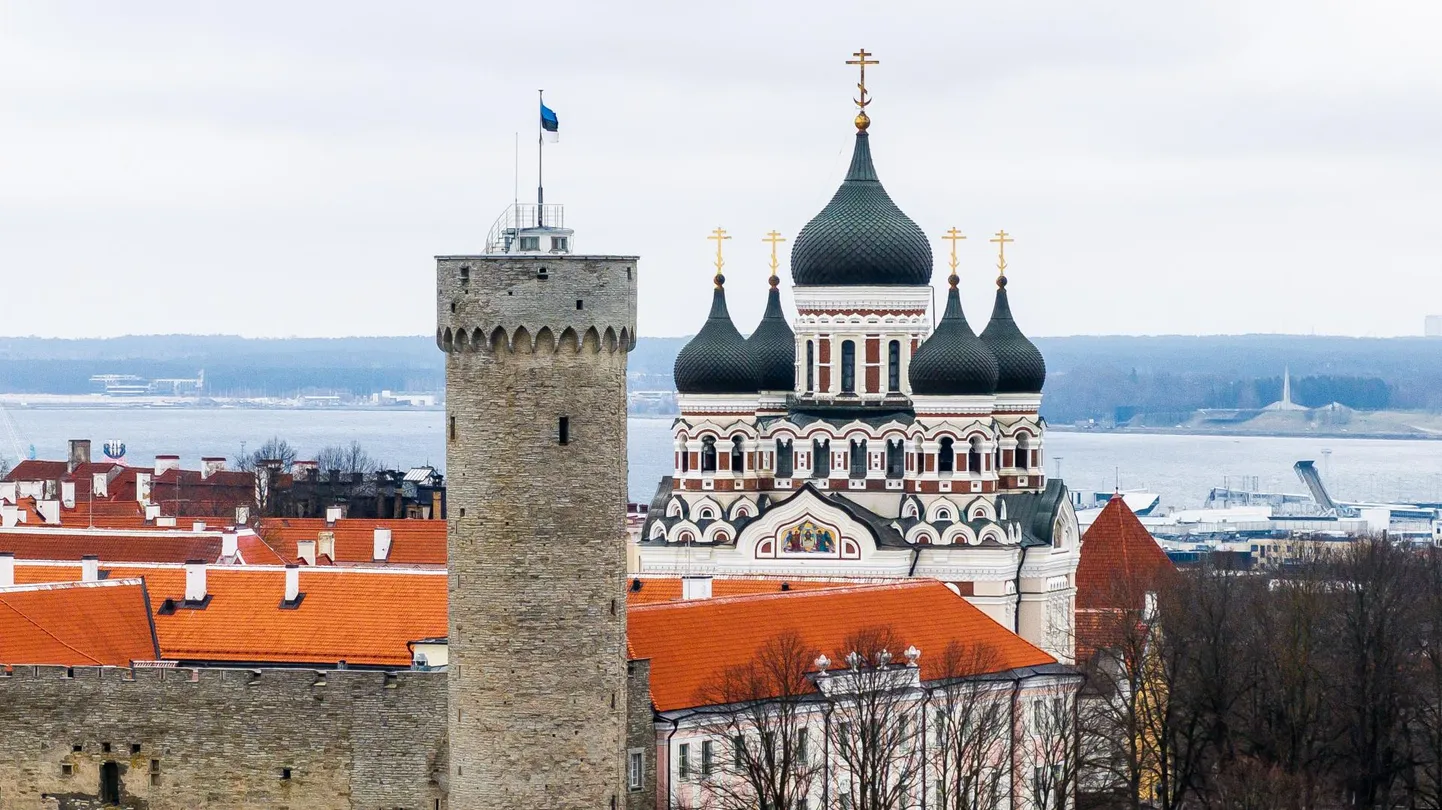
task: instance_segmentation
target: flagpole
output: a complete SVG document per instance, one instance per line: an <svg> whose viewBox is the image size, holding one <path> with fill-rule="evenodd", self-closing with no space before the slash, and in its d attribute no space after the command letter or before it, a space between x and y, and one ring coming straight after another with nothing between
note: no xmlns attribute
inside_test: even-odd
<svg viewBox="0 0 1442 810"><path fill-rule="evenodd" d="M544 203L543 176L543 150L544 138L539 108L537 112L538 132L538 177L536 226L540 227L542 223L541 207ZM544 107L543 90L538 90L538 96L541 106Z"/></svg>

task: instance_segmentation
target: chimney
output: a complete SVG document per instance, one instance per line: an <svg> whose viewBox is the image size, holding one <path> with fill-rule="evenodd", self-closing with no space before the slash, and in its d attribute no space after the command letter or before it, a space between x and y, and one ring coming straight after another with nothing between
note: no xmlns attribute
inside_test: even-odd
<svg viewBox="0 0 1442 810"><path fill-rule="evenodd" d="M82 582L95 582L99 581L99 559L97 555L86 555L81 558L82 576Z"/></svg>
<svg viewBox="0 0 1442 810"><path fill-rule="evenodd" d="M17 482L12 481L10 482L0 482L0 501L11 503L16 503L18 500L18 487Z"/></svg>
<svg viewBox="0 0 1442 810"><path fill-rule="evenodd" d="M682 596L683 600L703 600L712 598L712 576L683 576L682 580L683 592Z"/></svg>
<svg viewBox="0 0 1442 810"><path fill-rule="evenodd" d="M321 557L328 557L333 563L336 559L335 546L335 533L332 531L318 531L317 555Z"/></svg>
<svg viewBox="0 0 1442 810"><path fill-rule="evenodd" d="M327 507L326 514L326 523L328 527L333 527L337 521L341 519L343 515L343 508L338 506Z"/></svg>
<svg viewBox="0 0 1442 810"><path fill-rule="evenodd" d="M292 472L297 480L314 481L318 479L318 474L319 466L317 461L297 461L292 463Z"/></svg>
<svg viewBox="0 0 1442 810"><path fill-rule="evenodd" d="M238 554L238 534L234 532L226 532L222 534L222 556L229 558L235 558Z"/></svg>
<svg viewBox="0 0 1442 810"><path fill-rule="evenodd" d="M296 554L297 558L312 566L316 565L316 540L299 540L297 543L297 550Z"/></svg>
<svg viewBox="0 0 1442 810"><path fill-rule="evenodd" d="M392 531L388 528L375 528L373 536L373 561L383 561L387 560L391 549L392 537Z"/></svg>
<svg viewBox="0 0 1442 810"><path fill-rule="evenodd" d="M18 506L12 503L0 504L0 527L7 528L13 528L19 523L20 513Z"/></svg>
<svg viewBox="0 0 1442 810"><path fill-rule="evenodd" d="M160 504L146 503L144 507L144 516L147 523L152 523L160 517Z"/></svg>
<svg viewBox="0 0 1442 810"><path fill-rule="evenodd" d="M75 508L76 496L76 482L72 480L60 481L60 500L64 508L71 509Z"/></svg>
<svg viewBox="0 0 1442 810"><path fill-rule="evenodd" d="M154 475L158 477L162 475L168 470L179 469L180 465L180 457L177 455L170 455L157 455L155 458Z"/></svg>
<svg viewBox="0 0 1442 810"><path fill-rule="evenodd" d="M248 525L250 514L249 506L237 506L235 509L235 524L238 526Z"/></svg>
<svg viewBox="0 0 1442 810"><path fill-rule="evenodd" d="M69 455L67 465L67 473L73 473L79 466L90 463L91 439L70 439L69 444Z"/></svg>
<svg viewBox="0 0 1442 810"><path fill-rule="evenodd" d="M137 472L135 481L136 501L143 505L148 505L150 502L152 478L150 472Z"/></svg>
<svg viewBox="0 0 1442 810"><path fill-rule="evenodd" d="M100 498L108 498L108 487L109 477L107 473L94 473L92 476L92 496Z"/></svg>
<svg viewBox="0 0 1442 810"><path fill-rule="evenodd" d="M202 480L207 479L215 473L225 471L226 467L226 459L223 457L202 457L201 462L201 474Z"/></svg>
<svg viewBox="0 0 1442 810"><path fill-rule="evenodd" d="M15 565L14 554L11 552L0 552L0 588L10 587L15 585Z"/></svg>
<svg viewBox="0 0 1442 810"><path fill-rule="evenodd" d="M202 560L195 559L185 561L185 602L190 603L204 602L207 597L206 578L206 563Z"/></svg>
<svg viewBox="0 0 1442 810"><path fill-rule="evenodd" d="M299 566L295 564L287 564L285 567L285 585L284 602L290 604L294 604L297 600L299 596Z"/></svg>
<svg viewBox="0 0 1442 810"><path fill-rule="evenodd" d="M61 502L57 500L36 500L36 510L39 514L44 524L51 525L59 525L61 522Z"/></svg>
<svg viewBox="0 0 1442 810"><path fill-rule="evenodd" d="M192 522L192 532L199 533L206 531L206 522L197 520Z"/></svg>

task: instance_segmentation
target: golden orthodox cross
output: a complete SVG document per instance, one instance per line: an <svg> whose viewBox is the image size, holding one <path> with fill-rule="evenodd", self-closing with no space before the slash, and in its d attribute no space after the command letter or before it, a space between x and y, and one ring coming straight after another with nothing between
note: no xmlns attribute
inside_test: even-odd
<svg viewBox="0 0 1442 810"><path fill-rule="evenodd" d="M865 66L879 64L879 60L868 60L867 57L875 55L862 48L853 54L857 59L847 60L846 64L860 66L860 80L857 86L859 90L860 97L854 100L858 107L863 109L870 104L865 85Z"/></svg>
<svg viewBox="0 0 1442 810"><path fill-rule="evenodd" d="M718 226L707 239L717 241L717 249L715 265L718 276L721 272L724 264L722 248L723 241L731 239L724 229Z"/></svg>
<svg viewBox="0 0 1442 810"><path fill-rule="evenodd" d="M777 254L777 247L778 243L786 241L777 230L773 230L766 235L762 241L770 244L771 248L770 268L772 276L776 276L779 264Z"/></svg>
<svg viewBox="0 0 1442 810"><path fill-rule="evenodd" d="M953 275L955 275L958 264L957 253L957 242L968 238L961 234L959 230L953 226L950 230L943 235L943 238L951 242L950 261L950 267Z"/></svg>
<svg viewBox="0 0 1442 810"><path fill-rule="evenodd" d="M1016 241L1008 236L1004 230L999 230L994 238L988 241L999 245L999 253L998 266L999 274L1004 276L1007 265L1004 257L1005 245Z"/></svg>

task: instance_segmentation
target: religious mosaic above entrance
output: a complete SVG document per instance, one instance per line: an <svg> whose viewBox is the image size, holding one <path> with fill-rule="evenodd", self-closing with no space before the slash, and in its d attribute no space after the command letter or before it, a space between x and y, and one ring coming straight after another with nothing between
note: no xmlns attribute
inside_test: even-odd
<svg viewBox="0 0 1442 810"><path fill-rule="evenodd" d="M815 524L808 520L786 530L784 534L783 550L787 553L807 553L830 554L834 552L836 539L832 530Z"/></svg>

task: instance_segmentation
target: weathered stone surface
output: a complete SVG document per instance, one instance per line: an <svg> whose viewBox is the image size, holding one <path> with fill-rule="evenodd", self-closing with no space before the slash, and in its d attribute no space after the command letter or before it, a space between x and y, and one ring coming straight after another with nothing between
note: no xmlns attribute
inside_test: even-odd
<svg viewBox="0 0 1442 810"><path fill-rule="evenodd" d="M552 256L440 257L437 262L438 343L447 353L447 477L448 481L450 805L471 810L531 807L619 808L624 793L626 703L624 514L626 497L626 354L634 340L636 263L632 257Z"/></svg>
<svg viewBox="0 0 1442 810"><path fill-rule="evenodd" d="M188 810L192 808L329 808L434 810L444 806L446 679L441 673L263 669L139 670L19 666L0 680L0 806L8 810L100 808L101 770L105 762L117 763L121 806L149 810Z"/></svg>

